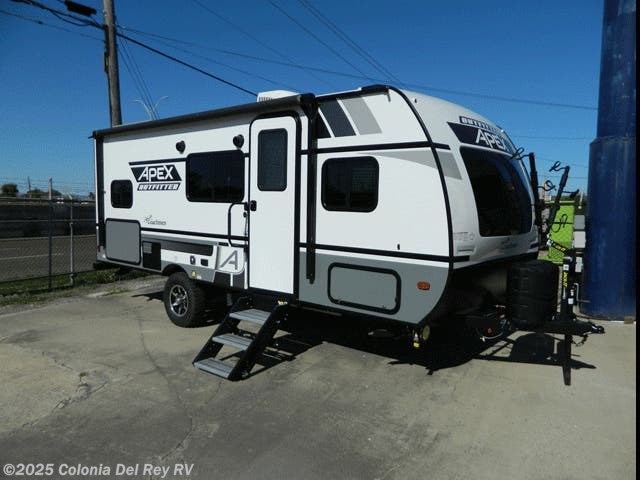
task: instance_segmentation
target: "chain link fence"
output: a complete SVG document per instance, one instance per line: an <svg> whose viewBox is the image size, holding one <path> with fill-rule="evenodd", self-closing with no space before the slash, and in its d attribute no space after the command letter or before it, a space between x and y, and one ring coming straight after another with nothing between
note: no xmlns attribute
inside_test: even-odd
<svg viewBox="0 0 640 480"><path fill-rule="evenodd" d="M9 198L0 198L0 284L22 280L40 278L49 278L49 288L53 278L68 274L71 285L77 273L93 270L96 259L95 216L95 205L93 201L57 198L51 199Z"/></svg>

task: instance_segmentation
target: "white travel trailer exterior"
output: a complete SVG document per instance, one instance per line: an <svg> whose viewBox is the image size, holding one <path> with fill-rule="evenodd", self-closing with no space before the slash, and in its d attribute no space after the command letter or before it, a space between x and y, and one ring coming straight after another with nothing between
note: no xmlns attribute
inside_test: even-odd
<svg viewBox="0 0 640 480"><path fill-rule="evenodd" d="M191 311L200 301L184 283L187 276L194 285L210 284L224 289L268 294L294 305L372 316L417 327L435 322L449 313L478 307L483 302L498 302L504 295L507 265L515 261L537 257L538 235L534 222L533 196L527 175L505 131L478 114L439 99L386 86L372 86L357 90L320 96L292 94L250 104L179 117L126 125L94 132L96 168L98 260L174 276L183 291L167 292L167 311L174 322L189 327L193 322Z"/></svg>

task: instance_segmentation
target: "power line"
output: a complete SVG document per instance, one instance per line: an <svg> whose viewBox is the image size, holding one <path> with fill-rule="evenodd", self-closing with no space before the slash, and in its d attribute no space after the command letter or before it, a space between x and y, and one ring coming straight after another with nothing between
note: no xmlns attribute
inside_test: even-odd
<svg viewBox="0 0 640 480"><path fill-rule="evenodd" d="M34 23L39 25L58 30L73 34L94 40L102 42L103 39L96 37L72 30L56 25L51 24L47 22L33 17L29 17L14 13L3 10L0 9L0 13L5 15L15 17L19 19Z"/></svg>
<svg viewBox="0 0 640 480"><path fill-rule="evenodd" d="M465 92L454 90L408 83L405 83L406 87L452 94L457 95L487 99L508 102L551 107L566 108L584 110L590 110L597 111L597 107L588 106L536 100L531 100L519 98L502 96L472 92Z"/></svg>
<svg viewBox="0 0 640 480"><path fill-rule="evenodd" d="M281 51L268 45L267 43L261 40L254 35L243 28L239 25L222 15L218 12L210 8L205 4L199 0L193 0L193 2L212 15L234 28L234 30L238 31L255 42L265 49L276 55L276 56L289 62L293 62L293 60ZM308 74L323 83L333 88L337 88L336 86L314 74L313 72L305 72ZM294 89L298 89L296 86Z"/></svg>
<svg viewBox="0 0 640 480"><path fill-rule="evenodd" d="M299 3L328 28L355 52L368 63L382 74L388 78L393 82L402 85L401 81L360 46L332 21L324 15L307 0L298 0Z"/></svg>
<svg viewBox="0 0 640 480"><path fill-rule="evenodd" d="M211 73L198 67L159 50L146 44L121 33L116 32L117 36L125 39L139 46L200 73L216 80L222 83L254 96L258 95L256 93ZM22 3L48 11L57 17L65 21L62 17L68 17L83 23L83 25L95 27L102 30L104 26L93 20L85 20L49 7L33 0L14 0L15 2Z"/></svg>
<svg viewBox="0 0 640 480"><path fill-rule="evenodd" d="M588 168L588 166L565 161L555 160L557 159L552 159L544 157L540 157L536 156L536 160L540 160L545 162L554 163L558 162L561 164L568 165L572 167L579 168Z"/></svg>
<svg viewBox="0 0 640 480"><path fill-rule="evenodd" d="M123 39L119 44L126 53L129 58L130 62L138 77L140 81L147 104L151 105L153 98L144 77L143 73L132 52L128 45L128 41Z"/></svg>
<svg viewBox="0 0 640 480"><path fill-rule="evenodd" d="M533 139L556 140L563 140L574 141L585 140L589 140L593 137L573 137L569 136L565 137L561 136L533 136L525 135L511 134L510 132L509 136L512 137L527 139Z"/></svg>
<svg viewBox="0 0 640 480"><path fill-rule="evenodd" d="M125 27L125 26L118 25L119 29L134 33L151 38L155 41L170 48L204 60L213 64L219 65L238 72L248 76L261 79L276 86L283 87L294 90L298 90L300 87L292 86L280 81L276 81L252 72L247 71L219 61L207 56L199 54L187 49L175 46L171 42L187 45L192 45L207 50L219 50L217 49L213 49L188 42L162 36ZM165 39L169 41L159 40L161 39Z"/></svg>
<svg viewBox="0 0 640 480"><path fill-rule="evenodd" d="M92 26L102 28L102 26L95 20L88 18L82 18L50 7L34 0L12 0L13 2L35 7L46 11L52 14L61 20L76 26Z"/></svg>
<svg viewBox="0 0 640 480"><path fill-rule="evenodd" d="M151 100L147 97L146 93L140 83L140 80L137 75L134 69L130 64L130 61L127 53L124 49L120 43L117 47L121 55L125 68L129 74L132 79L135 88L140 96L141 96L144 103L146 105L150 104ZM151 115L152 119L154 118L152 112Z"/></svg>
<svg viewBox="0 0 640 480"><path fill-rule="evenodd" d="M275 60L226 49L222 49L160 35L129 27L122 27L129 31L145 36L150 37L161 38L168 41L216 52L266 63L274 64L307 71L312 71L337 76L361 80L362 79L367 79L376 83L385 83L384 79L372 79L368 77L354 74L289 62ZM538 100L499 96L474 92L466 92L425 85L403 82L406 87L413 88L420 91L431 92L438 92L464 96L481 98L513 103L520 103L550 107L586 110L592 110L596 111L598 107L592 107L583 105L569 104L542 101Z"/></svg>
<svg viewBox="0 0 640 480"><path fill-rule="evenodd" d="M375 82L372 78L368 76L361 70L337 51L325 42L292 16L288 12L271 0L267 0L270 4L284 15L292 22L321 44L327 49L354 69L370 81Z"/></svg>
<svg viewBox="0 0 640 480"><path fill-rule="evenodd" d="M233 22L229 19L225 17L218 12L210 8L205 4L198 0L191 0L196 4L209 13L213 15L220 20L226 23L244 35L263 47L276 55L281 58L285 58L289 60L282 52L276 49L271 47L267 44L259 39L251 33L244 29L239 25Z"/></svg>
<svg viewBox="0 0 640 480"><path fill-rule="evenodd" d="M219 65L238 72L248 76L260 79L279 87L285 87L292 90L298 90L298 87L290 85L280 81L276 81L255 73L235 67L231 65L191 51L186 49L174 46L170 43L159 40L154 40L173 49L204 60L213 64Z"/></svg>
<svg viewBox="0 0 640 480"><path fill-rule="evenodd" d="M474 92L465 92L424 85L408 83L404 82L406 87L428 92L440 92L455 95L488 99L500 101L560 108L565 108L596 111L598 107L526 99L485 94ZM284 62L231 51L201 46L189 42L193 46L209 49L232 55L269 63L278 64L298 69L315 71L338 76L360 79L367 79L374 82L384 82L384 80L374 79L367 76L363 76L314 67L300 65L290 62ZM228 85L255 96L255 93L234 84L178 59L129 37L123 37L147 49L217 80ZM83 19L56 11L37 2L26 0L13 0L43 9L53 13L54 12L82 21ZM87 25L102 29L98 22L83 22ZM132 29L128 30L136 31L140 34L151 35L157 35ZM162 37L168 40L185 43L179 40Z"/></svg>
<svg viewBox="0 0 640 480"><path fill-rule="evenodd" d="M569 180L574 179L572 180L584 179L582 180L588 179L588 176L579 176L571 175L570 173ZM553 173L546 173L544 176L548 178L551 177L556 178L562 175L563 174L559 173L557 175Z"/></svg>
<svg viewBox="0 0 640 480"><path fill-rule="evenodd" d="M139 93L141 94L143 102L151 108L153 105L153 98L141 70L134 57L127 45L127 41L123 39L123 41L118 45L119 49L121 45L125 56L123 58L128 58L134 72L129 71L132 76L137 75L140 86ZM158 118L155 111L151 110L151 118Z"/></svg>
<svg viewBox="0 0 640 480"><path fill-rule="evenodd" d="M125 39L139 46L175 62L209 77L243 92L255 97L257 93L240 86L232 82L226 80L220 77L189 63L146 44L124 34L116 32L117 36Z"/></svg>

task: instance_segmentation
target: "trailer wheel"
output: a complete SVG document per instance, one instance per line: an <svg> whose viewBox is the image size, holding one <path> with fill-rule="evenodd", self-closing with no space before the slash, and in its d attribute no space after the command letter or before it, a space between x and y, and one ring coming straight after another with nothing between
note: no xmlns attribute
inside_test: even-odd
<svg viewBox="0 0 640 480"><path fill-rule="evenodd" d="M187 328L197 327L203 324L205 320L203 315L205 308L205 297L204 290L187 276L185 272L176 272L169 277L165 285L164 292L164 303L166 312L172 323L180 327Z"/></svg>

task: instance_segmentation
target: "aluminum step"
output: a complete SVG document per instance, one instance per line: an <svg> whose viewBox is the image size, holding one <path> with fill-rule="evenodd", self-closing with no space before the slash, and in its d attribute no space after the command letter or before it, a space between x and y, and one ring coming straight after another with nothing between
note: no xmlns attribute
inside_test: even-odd
<svg viewBox="0 0 640 480"><path fill-rule="evenodd" d="M249 310L236 311L229 314L229 317L237 319L242 321L246 321L262 326L266 321L270 315L270 312L265 311L257 309L247 309Z"/></svg>
<svg viewBox="0 0 640 480"><path fill-rule="evenodd" d="M235 348L239 350L246 350L249 346L253 339L242 336L231 334L224 334L220 335L211 337L211 341L222 344L228 345Z"/></svg>
<svg viewBox="0 0 640 480"><path fill-rule="evenodd" d="M232 371L234 367L221 361L214 358L208 358L198 361L193 364L195 367L199 369L227 379Z"/></svg>

